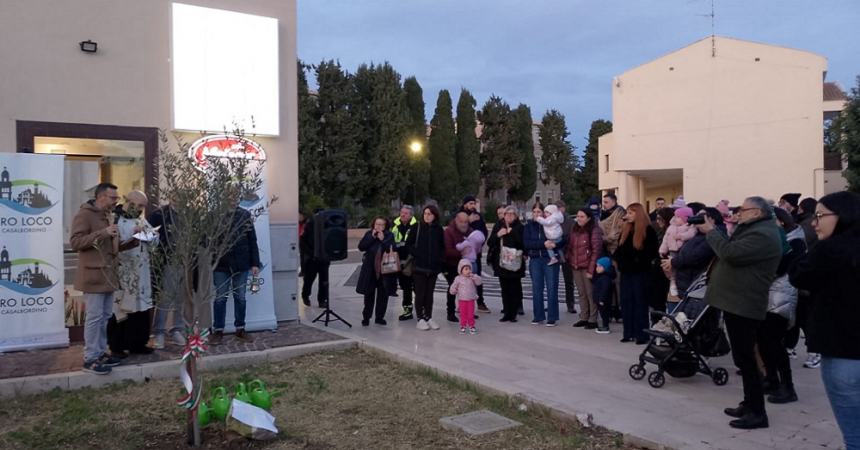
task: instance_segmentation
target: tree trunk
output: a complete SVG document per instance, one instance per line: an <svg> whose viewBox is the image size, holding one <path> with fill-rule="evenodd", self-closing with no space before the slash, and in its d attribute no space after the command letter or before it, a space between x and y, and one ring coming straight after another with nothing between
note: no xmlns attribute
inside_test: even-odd
<svg viewBox="0 0 860 450"><path fill-rule="evenodd" d="M194 447L199 447L201 444L200 428L198 420L198 411L199 405L198 405L188 411L187 420L188 444ZM198 386L199 381L197 379L198 377L196 363L196 358L192 357L188 361L188 371L189 375L193 381L194 386Z"/></svg>

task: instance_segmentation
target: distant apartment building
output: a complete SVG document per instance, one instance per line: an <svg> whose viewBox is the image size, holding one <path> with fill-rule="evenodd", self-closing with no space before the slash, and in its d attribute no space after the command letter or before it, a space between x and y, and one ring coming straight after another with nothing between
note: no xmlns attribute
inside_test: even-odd
<svg viewBox="0 0 860 450"><path fill-rule="evenodd" d="M613 132L599 139L599 188L604 192L615 192L622 204L638 202L651 206L657 197L672 199L683 194L686 199L713 204L725 198L735 205L751 194L775 198L786 192L800 192L804 196L818 197L844 188L845 182L841 175L842 160L823 152L824 125L845 106L845 94L837 85L825 82L827 61L824 57L810 52L724 37L708 37L679 50L618 75L612 81Z"/></svg>

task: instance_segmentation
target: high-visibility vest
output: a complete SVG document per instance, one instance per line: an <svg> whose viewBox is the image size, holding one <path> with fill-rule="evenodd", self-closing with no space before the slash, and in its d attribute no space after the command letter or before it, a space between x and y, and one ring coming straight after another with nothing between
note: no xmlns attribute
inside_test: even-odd
<svg viewBox="0 0 860 450"><path fill-rule="evenodd" d="M398 217L394 220L394 224L391 231L394 236L394 242L397 243L405 242L409 233L409 229L405 234L401 234L399 228L401 221L400 217ZM410 228L417 223L417 219L413 216L409 224Z"/></svg>

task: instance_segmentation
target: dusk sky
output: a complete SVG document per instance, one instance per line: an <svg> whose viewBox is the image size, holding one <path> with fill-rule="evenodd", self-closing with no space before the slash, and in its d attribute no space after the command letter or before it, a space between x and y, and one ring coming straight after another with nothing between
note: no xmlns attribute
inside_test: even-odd
<svg viewBox="0 0 860 450"><path fill-rule="evenodd" d="M428 121L432 116L438 91L447 88L456 102L461 86L471 90L480 107L492 93L500 96L513 107L522 102L529 105L537 122L547 109L558 109L566 116L572 143L582 151L591 121L600 118L611 119L611 79L615 75L711 35L710 0L298 0L298 54L303 61L316 64L323 59L338 59L351 73L363 62L389 62L404 76L415 75L423 89ZM815 52L828 58L828 80L838 82L847 92L854 85L860 69L860 0L716 0L716 34Z"/></svg>

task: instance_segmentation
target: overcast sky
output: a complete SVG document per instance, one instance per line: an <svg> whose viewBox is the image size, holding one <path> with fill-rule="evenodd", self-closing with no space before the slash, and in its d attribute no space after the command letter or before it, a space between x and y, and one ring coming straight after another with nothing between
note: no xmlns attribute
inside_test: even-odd
<svg viewBox="0 0 860 450"><path fill-rule="evenodd" d="M611 77L710 35L710 0L298 0L298 54L303 61L315 64L323 59L338 59L351 73L360 63L389 61L403 76L415 75L423 88L428 120L432 116L439 89L449 89L455 103L461 87L469 88L481 106L492 93L500 96L513 106L521 102L529 105L537 122L547 109L558 109L566 116L572 143L582 150L591 121L600 118L611 119ZM716 0L716 34L812 51L828 58L828 80L839 82L846 91L854 86L860 67L860 0Z"/></svg>

